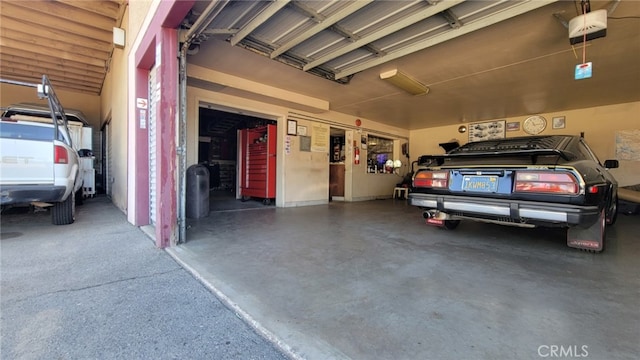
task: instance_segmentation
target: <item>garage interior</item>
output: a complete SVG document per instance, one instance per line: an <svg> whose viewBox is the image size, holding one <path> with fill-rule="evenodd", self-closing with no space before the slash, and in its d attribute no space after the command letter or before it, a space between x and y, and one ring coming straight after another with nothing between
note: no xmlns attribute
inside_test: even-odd
<svg viewBox="0 0 640 360"><path fill-rule="evenodd" d="M198 164L206 166L209 172L209 198L211 211L219 211L260 208L262 199L256 198L243 198L238 185L240 178L237 170L242 171L242 167L238 165L239 150L242 145L238 140L240 130L262 127L268 124L276 125L276 121L248 115L229 112L215 109L209 104L204 104L199 107L199 127Z"/></svg>
<svg viewBox="0 0 640 360"><path fill-rule="evenodd" d="M613 125L601 114L599 123L585 124L580 116L624 111L640 101L640 1L590 1L591 9L606 9L610 15L607 36L571 47L565 22L581 13L579 1L403 1L399 2L197 1L183 22L183 31L205 23L189 50L187 75L188 91L208 91L206 100L240 98L236 103L199 103L195 135L190 144L195 163L220 164L220 182L210 178L210 215L187 221L187 242L166 250L244 319L293 358L319 359L348 358L412 359L539 358L541 346L562 345L580 351L586 346L590 359L629 359L639 354L640 315L639 214L623 214L607 232L607 250L599 255L567 249L564 234L558 229L526 229L465 222L453 233L424 225L419 209L391 196L391 187L383 200L345 202L339 185L350 186L339 177L341 165L354 166L347 137L362 128L374 135L392 127L409 138L409 163L423 153L442 151L437 144L455 138L465 141L469 134L458 132L459 126L496 118L519 122L531 114L562 115L576 110L577 117L567 117L567 132L580 133L587 126L586 137L605 152L614 152L601 134ZM111 27L126 26L122 16L137 2L27 2L1 1L2 39L0 75L35 83L45 69L57 88L85 95L101 95L113 58L124 52L111 46ZM341 124L330 124L330 144L339 145L337 153L328 153L325 205L287 207L265 206L259 201L241 202L228 165L238 148L237 130L276 121L281 129L284 121L254 117L256 103L283 107L316 120L342 113ZM104 163L126 164L127 136L116 121L126 119L114 103L110 120L97 109L92 115L98 129L106 124L112 134L114 155ZM396 69L420 81L428 93L414 96L381 79L381 74ZM126 168L103 180L115 205L124 211L132 211L126 200ZM623 164L622 185L634 185L639 178L636 161ZM574 81L574 69L585 60L594 63L594 77ZM33 38L9 26L36 13L39 17L32 22ZM339 22L363 8L366 21ZM266 93L254 84L267 84L278 92ZM68 38L50 30L57 28L77 36ZM288 189L297 195L309 190L302 186ZM81 55L68 41L84 44ZM204 76L210 71L225 74L216 79ZM378 3L383 6L368 13L366 6ZM368 165L364 158L358 171L365 174ZM386 28L391 24L404 26L393 31ZM350 52L340 52L337 45L349 47ZM51 49L52 42L65 51ZM100 98L90 106L100 108Z"/></svg>

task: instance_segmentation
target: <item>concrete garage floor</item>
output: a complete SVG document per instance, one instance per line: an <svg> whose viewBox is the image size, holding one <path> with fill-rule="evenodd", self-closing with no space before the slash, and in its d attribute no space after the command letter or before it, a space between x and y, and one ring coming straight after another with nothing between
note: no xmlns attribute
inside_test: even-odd
<svg viewBox="0 0 640 360"><path fill-rule="evenodd" d="M189 221L188 242L168 252L222 297L251 323L295 357L313 359L532 359L572 355L592 359L636 359L640 349L640 217L620 215L616 226L608 230L607 250L601 254L593 254L565 247L564 231L557 229L523 229L466 221L454 232L424 225L420 210L399 199L355 203L332 202L328 205L293 208L266 207L258 210L211 212L210 217Z"/></svg>

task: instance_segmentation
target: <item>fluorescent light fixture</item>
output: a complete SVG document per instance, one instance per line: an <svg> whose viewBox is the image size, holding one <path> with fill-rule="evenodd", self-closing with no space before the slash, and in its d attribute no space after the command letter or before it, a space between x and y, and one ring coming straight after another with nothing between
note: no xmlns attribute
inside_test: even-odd
<svg viewBox="0 0 640 360"><path fill-rule="evenodd" d="M429 92L429 88L425 85L406 74L402 72L397 69L392 70L380 73L380 79L387 81L393 85L413 95L424 95Z"/></svg>

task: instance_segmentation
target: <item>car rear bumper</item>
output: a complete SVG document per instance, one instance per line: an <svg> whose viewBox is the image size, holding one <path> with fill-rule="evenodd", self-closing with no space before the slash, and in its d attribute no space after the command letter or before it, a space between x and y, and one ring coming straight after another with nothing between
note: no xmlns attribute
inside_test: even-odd
<svg viewBox="0 0 640 360"><path fill-rule="evenodd" d="M20 204L24 204L37 201L40 202L59 202L63 200L67 188L65 186L43 185L10 185L6 186L0 186L0 205Z"/></svg>
<svg viewBox="0 0 640 360"><path fill-rule="evenodd" d="M495 219L507 222L522 223L546 223L550 225L565 225L570 226L581 225L588 226L598 220L599 212L598 206L582 206L567 204L484 198L465 197L452 195L439 195L433 194L411 193L408 200L411 205L431 210L437 210L454 216L458 215L462 217L484 219Z"/></svg>

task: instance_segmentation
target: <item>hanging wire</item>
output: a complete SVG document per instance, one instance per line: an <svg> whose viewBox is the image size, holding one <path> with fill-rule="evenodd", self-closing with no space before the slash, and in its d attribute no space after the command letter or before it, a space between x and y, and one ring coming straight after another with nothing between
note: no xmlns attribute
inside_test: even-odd
<svg viewBox="0 0 640 360"><path fill-rule="evenodd" d="M587 35L586 26L586 17L585 15L584 18L584 24L583 33L584 31L583 38L583 59L582 64L586 63L586 39ZM583 1L583 14L585 14L586 16L587 11L587 2Z"/></svg>

